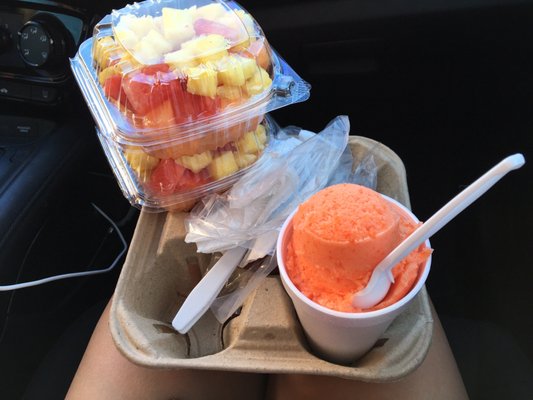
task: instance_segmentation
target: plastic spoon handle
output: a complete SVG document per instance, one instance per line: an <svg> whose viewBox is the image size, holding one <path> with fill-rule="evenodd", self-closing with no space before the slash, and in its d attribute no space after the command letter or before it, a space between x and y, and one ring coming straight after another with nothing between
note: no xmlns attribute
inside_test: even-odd
<svg viewBox="0 0 533 400"><path fill-rule="evenodd" d="M508 157L503 160L488 171L455 197L444 206L403 241L377 265L366 288L354 295L353 304L360 307L365 308L371 307L381 301L386 294L388 290L378 295L382 297L375 300L373 292L379 288L374 289L378 282L384 275L388 277L389 285L392 280L391 270L397 264L418 246L438 231L452 219L476 200L482 195L510 171L520 168L525 162L523 155L519 153ZM368 302L364 297L368 296ZM374 304L368 305L369 302Z"/></svg>
<svg viewBox="0 0 533 400"><path fill-rule="evenodd" d="M505 159L488 171L450 201L437 212L386 257L375 269L386 270L391 269L419 245L438 231L445 225L482 195L510 171L521 167L524 163L524 157L520 154L516 154Z"/></svg>
<svg viewBox="0 0 533 400"><path fill-rule="evenodd" d="M194 288L190 293L174 318L171 325L179 332L183 334L189 331L194 324L204 315L216 297L239 263L247 249L241 247L237 247L227 251Z"/></svg>

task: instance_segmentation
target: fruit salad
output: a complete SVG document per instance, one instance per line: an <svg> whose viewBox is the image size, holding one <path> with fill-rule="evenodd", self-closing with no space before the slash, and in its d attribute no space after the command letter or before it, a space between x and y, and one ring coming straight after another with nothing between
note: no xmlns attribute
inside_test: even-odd
<svg viewBox="0 0 533 400"><path fill-rule="evenodd" d="M196 201L204 195L211 192L220 192L229 188L240 176L245 170L259 159L268 144L271 127L268 116L255 129L247 132L236 140L215 149L191 155L182 155L175 157L165 157L161 158L148 154L143 147L132 145L120 145L101 135L100 136L104 149L125 194L133 205L142 206L149 211L174 210L186 210L192 207Z"/></svg>
<svg viewBox="0 0 533 400"><path fill-rule="evenodd" d="M244 108L253 98L268 95L272 84L271 53L268 44L252 17L241 9L233 10L223 3L214 2L203 6L193 6L183 9L170 7L177 2L163 1L157 11L149 7L129 6L113 13L112 34L96 35L93 42L93 61L100 85L107 99L118 108L136 130L153 137L166 128L172 128L178 132L185 132L192 123L229 113L232 109Z"/></svg>
<svg viewBox="0 0 533 400"><path fill-rule="evenodd" d="M258 160L268 144L269 132L268 112L308 99L310 88L270 47L260 27L250 14L232 1L212 0L147 0L113 11L96 24L92 38L83 42L71 62L72 71L96 123L102 145L124 194L132 204L153 211L188 208L205 194L227 190L248 167Z"/></svg>

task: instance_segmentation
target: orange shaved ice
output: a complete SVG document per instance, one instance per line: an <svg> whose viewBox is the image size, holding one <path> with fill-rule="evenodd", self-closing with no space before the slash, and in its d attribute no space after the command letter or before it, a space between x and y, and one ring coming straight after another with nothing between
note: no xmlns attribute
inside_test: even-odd
<svg viewBox="0 0 533 400"><path fill-rule="evenodd" d="M292 236L288 245L285 263L289 277L300 291L308 298L330 309L347 312L358 312L363 310L352 307L351 301L353 294L365 287L375 266L406 237L414 230L417 226L402 209L390 202L373 190L354 184L339 184L327 188L317 193L300 206L292 221ZM384 300L370 310L385 307L399 300L408 293L418 278L420 267L432 252L423 244L403 260L393 270L395 281Z"/></svg>

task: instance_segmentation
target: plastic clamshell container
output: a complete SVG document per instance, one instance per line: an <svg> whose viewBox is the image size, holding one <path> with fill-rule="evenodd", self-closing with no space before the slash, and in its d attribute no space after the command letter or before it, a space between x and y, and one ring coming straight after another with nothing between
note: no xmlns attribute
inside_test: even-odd
<svg viewBox="0 0 533 400"><path fill-rule="evenodd" d="M208 150L192 155L182 155L175 158L169 157L159 158L147 153L143 147L117 143L97 130L98 137L124 196L134 205L147 211L157 212L167 210L188 210L202 197L210 193L226 191L252 165L259 160L268 145L270 135L278 128L274 121L267 115L259 124L234 141L227 143L213 150Z"/></svg>
<svg viewBox="0 0 533 400"><path fill-rule="evenodd" d="M427 293L424 287L404 312L399 315L367 354L351 365L340 365L323 360L313 354L308 345L291 302L282 286L279 276L271 275L248 297L239 314L221 325L210 312L206 313L185 336L172 329L171 321L188 294L200 279L210 260L210 255L196 253L196 245L184 243L186 213L165 213L153 214L142 212L112 300L110 319L112 337L120 351L130 360L139 365L157 368L183 368L271 373L290 373L324 375L370 382L386 382L396 380L407 375L419 366L425 358L432 339L433 319ZM352 136L350 142L352 152L358 159L371 150L378 168L378 191L410 207L404 166L398 156L387 147L368 138Z"/></svg>
<svg viewBox="0 0 533 400"><path fill-rule="evenodd" d="M305 100L309 97L310 88L270 47L260 27L251 15L234 2L195 0L148 0L115 10L96 25L92 38L82 43L77 54L71 61L71 66L78 83L101 132L116 141L125 144L143 146L149 154L159 157L165 155L174 157L197 154L223 142L233 141L245 132L259 122L264 114L275 109Z"/></svg>

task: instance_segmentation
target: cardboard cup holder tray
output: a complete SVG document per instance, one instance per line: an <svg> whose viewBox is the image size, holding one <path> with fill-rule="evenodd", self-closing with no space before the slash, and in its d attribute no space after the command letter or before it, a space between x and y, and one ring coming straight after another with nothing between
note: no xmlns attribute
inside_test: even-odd
<svg viewBox="0 0 533 400"><path fill-rule="evenodd" d="M271 275L247 298L239 313L221 325L209 311L186 335L179 334L171 326L172 319L190 291L200 279L212 256L196 253L196 246L183 241L185 233L183 222L186 213L146 213L142 212L113 297L110 319L111 332L118 349L131 361L139 365L157 368L182 368L271 373L292 373L326 375L371 382L383 382L398 379L408 374L421 364L430 346L433 328L433 323L428 296L425 287L414 299L407 310L397 318L369 352L351 365L338 365L322 360L311 353L289 298L286 294L277 275ZM350 136L350 146L356 158L372 150L378 169L378 191L396 199L410 207L404 166L398 156L383 144L364 137Z"/></svg>

